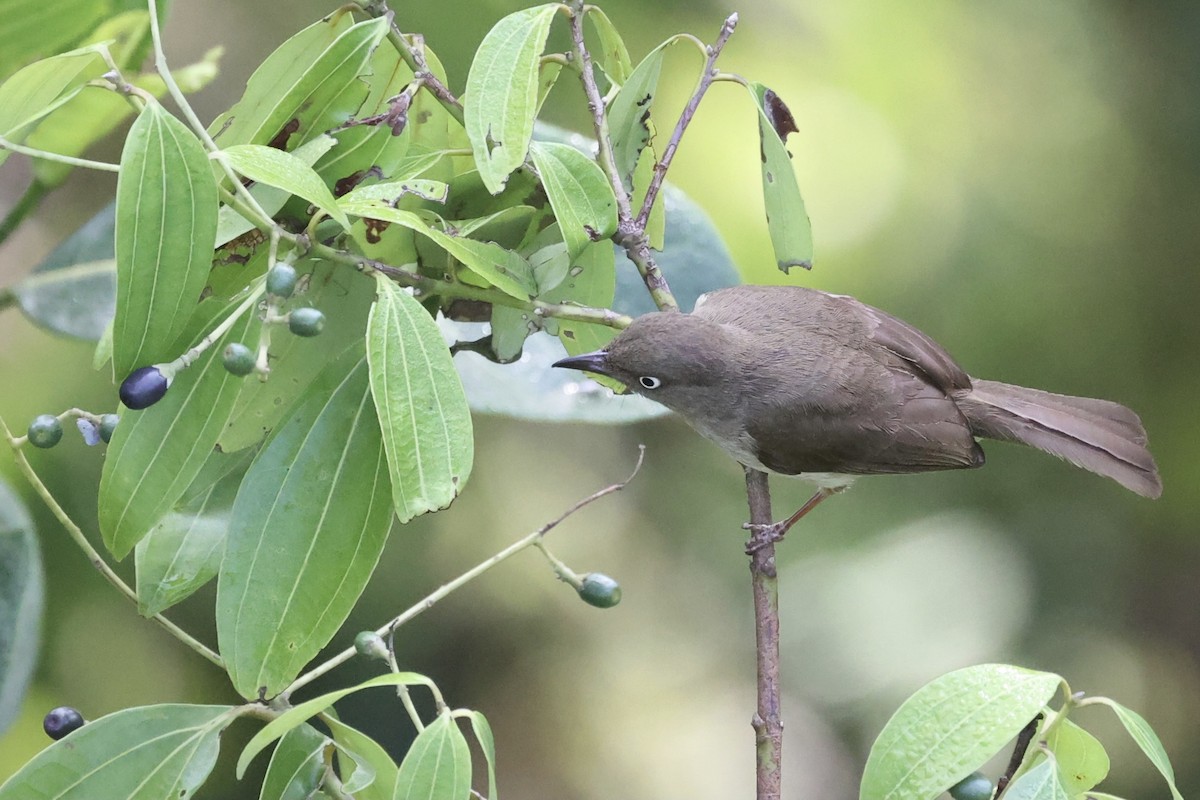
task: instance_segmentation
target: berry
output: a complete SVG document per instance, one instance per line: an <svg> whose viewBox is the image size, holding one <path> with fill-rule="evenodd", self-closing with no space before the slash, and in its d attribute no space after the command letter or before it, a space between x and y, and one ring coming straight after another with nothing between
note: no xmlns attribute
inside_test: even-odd
<svg viewBox="0 0 1200 800"><path fill-rule="evenodd" d="M296 287L297 277L295 269L291 265L281 263L276 265L267 273L266 288L269 293L277 297L286 299L292 295Z"/></svg>
<svg viewBox="0 0 1200 800"><path fill-rule="evenodd" d="M288 315L288 325L291 332L297 336L310 337L320 334L325 324L325 318L322 312L317 309L309 307L302 307L293 310Z"/></svg>
<svg viewBox="0 0 1200 800"><path fill-rule="evenodd" d="M989 778L979 772L974 772L949 789L949 793L954 800L990 800L995 789Z"/></svg>
<svg viewBox="0 0 1200 800"><path fill-rule="evenodd" d="M254 371L256 359L254 353L244 344L235 342L228 345L223 352L223 363L226 370L237 376L245 376Z"/></svg>
<svg viewBox="0 0 1200 800"><path fill-rule="evenodd" d="M53 709L44 717L43 728L46 734L54 740L59 740L81 727L85 724L85 720L79 711L71 707L64 706Z"/></svg>
<svg viewBox="0 0 1200 800"><path fill-rule="evenodd" d="M170 381L157 366L149 366L135 369L120 386L119 395L122 402L127 407L134 410L144 409L158 402L165 394L170 385Z"/></svg>
<svg viewBox="0 0 1200 800"><path fill-rule="evenodd" d="M381 636L372 631L363 631L356 635L354 645L358 654L365 657L383 660L387 660L389 652L387 647Z"/></svg>
<svg viewBox="0 0 1200 800"><path fill-rule="evenodd" d="M50 448L56 445L61 439L63 435L63 428L56 416L44 414L35 418L29 426L27 434L29 443L40 448Z"/></svg>
<svg viewBox="0 0 1200 800"><path fill-rule="evenodd" d="M110 442L116 427L120 420L118 414L109 414L102 415L99 430L101 439L105 442Z"/></svg>
<svg viewBox="0 0 1200 800"><path fill-rule="evenodd" d="M589 573L583 577L581 586L578 590L579 596L586 602L598 608L609 608L619 604L621 597L621 588L617 581L602 573Z"/></svg>

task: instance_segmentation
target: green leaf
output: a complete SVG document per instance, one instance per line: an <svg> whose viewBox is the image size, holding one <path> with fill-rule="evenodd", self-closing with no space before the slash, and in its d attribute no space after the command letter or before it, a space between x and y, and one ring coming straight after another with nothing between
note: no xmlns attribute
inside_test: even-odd
<svg viewBox="0 0 1200 800"><path fill-rule="evenodd" d="M676 43L674 37L655 48L639 64L628 77L610 104L608 115L615 163L624 186L632 186L632 177L640 155L651 139L650 109L657 88L666 47Z"/></svg>
<svg viewBox="0 0 1200 800"><path fill-rule="evenodd" d="M281 739L273 752L261 789L260 800L306 800L315 796L324 779L324 751L330 740L310 725L300 725L287 732Z"/></svg>
<svg viewBox="0 0 1200 800"><path fill-rule="evenodd" d="M380 202L395 205L404 195L412 195L431 202L446 203L449 186L445 183L440 181L417 179L410 179L401 181L392 181L361 186L347 193L340 198L339 202L345 204Z"/></svg>
<svg viewBox="0 0 1200 800"><path fill-rule="evenodd" d="M305 393L250 467L235 501L218 583L217 628L220 650L235 688L245 697L274 696L329 642L352 608L375 567L391 525L390 489L381 434L371 398L367 364L360 345L335 358Z"/></svg>
<svg viewBox="0 0 1200 800"><path fill-rule="evenodd" d="M329 728L340 751L351 755L356 765L355 774L361 769L361 765L367 765L374 773L374 780L368 785L362 787L355 794L356 800L391 800L394 794L398 767L381 745L370 737L330 716L322 719ZM348 779L343 773L343 781Z"/></svg>
<svg viewBox="0 0 1200 800"><path fill-rule="evenodd" d="M1004 795L1005 800L1072 800L1063 784L1055 761L1051 756L1016 780L1009 786Z"/></svg>
<svg viewBox="0 0 1200 800"><path fill-rule="evenodd" d="M122 798L126 800L185 800L205 781L217 758L221 731L237 716L237 710L227 706L167 704L125 709L93 721L43 750L0 787L0 800L85 800L89 798Z"/></svg>
<svg viewBox="0 0 1200 800"><path fill-rule="evenodd" d="M1147 721L1136 712L1109 698L1096 696L1093 701L1107 705L1112 708L1127 731L1143 752L1165 778L1174 800L1183 800L1175 782L1174 771L1167 754L1158 737Z"/></svg>
<svg viewBox="0 0 1200 800"><path fill-rule="evenodd" d="M400 766L394 800L468 800L471 786L471 765L470 750L465 738L447 710L443 710L436 720L421 731L411 746Z"/></svg>
<svg viewBox="0 0 1200 800"><path fill-rule="evenodd" d="M616 201L609 182L596 162L569 145L535 142L530 146L530 154L537 168L558 222L572 262L592 243L610 237L617 229Z"/></svg>
<svg viewBox="0 0 1200 800"><path fill-rule="evenodd" d="M229 342L255 341L260 324L255 313L245 313L229 332L177 376L163 399L142 411L125 411L109 446L101 478L99 493L99 523L105 545L120 560L176 505L209 458L229 418L243 380L224 369L221 358L222 347ZM206 330L231 311L231 304L219 300L198 319L200 330Z"/></svg>
<svg viewBox="0 0 1200 800"><path fill-rule="evenodd" d="M607 15L598 6L587 6L585 19L594 25L601 42L601 47L598 53L601 67L612 83L618 85L624 85L633 69L630 56L622 38Z"/></svg>
<svg viewBox="0 0 1200 800"><path fill-rule="evenodd" d="M30 320L54 332L88 340L98 340L112 317L115 304L115 259L83 263L46 272L36 272L11 287L21 309Z"/></svg>
<svg viewBox="0 0 1200 800"><path fill-rule="evenodd" d="M219 247L257 227L254 223L244 218L232 206L222 205L219 211L217 232L214 246ZM291 196L292 192L265 183L251 187L250 192L263 210L272 217L277 214ZM291 157L308 166L312 165L333 147L338 141L331 136L321 135L306 142L290 153Z"/></svg>
<svg viewBox="0 0 1200 800"><path fill-rule="evenodd" d="M469 716L475 736L483 752L488 770L488 780L489 790L487 794L488 800L498 800L498 795L495 776L495 763L496 759L494 738L491 727L484 715L478 711L470 711Z"/></svg>
<svg viewBox="0 0 1200 800"><path fill-rule="evenodd" d="M290 708L258 731L245 746L236 764L236 776L241 779L251 761L271 743L286 733L329 708L337 701L351 694L368 689L384 686L434 686L433 682L425 676L409 672L398 672L379 676L354 686L325 694Z"/></svg>
<svg viewBox="0 0 1200 800"><path fill-rule="evenodd" d="M527 337L539 329L539 322L533 319L530 311L492 304L490 317L491 339L490 344L493 355L502 363L507 363L515 360L520 356Z"/></svg>
<svg viewBox="0 0 1200 800"><path fill-rule="evenodd" d="M348 346L363 339L367 311L374 296L374 283L344 266L324 261L307 261L296 265L301 283L307 290L296 294L296 302L321 308L327 318L325 328L318 339L309 339L280 332L270 342L271 372L268 381L252 379L243 381L230 418L218 441L219 446L225 453L232 453L262 441L265 435L275 427L305 389L327 364L321 353L339 353ZM266 245L260 248L264 268Z"/></svg>
<svg viewBox="0 0 1200 800"><path fill-rule="evenodd" d="M1060 778L1072 796L1085 792L1098 784L1107 776L1110 766L1110 761L1101 743L1093 735L1065 718L1053 730L1047 740L1047 746L1053 752L1058 765Z"/></svg>
<svg viewBox="0 0 1200 800"><path fill-rule="evenodd" d="M538 97L539 63L553 18L562 6L552 3L516 12L501 19L486 36L477 50L468 75L464 100L464 123L478 169L485 185L491 193L498 194L504 187L509 175L524 162L532 135Z"/></svg>
<svg viewBox="0 0 1200 800"><path fill-rule="evenodd" d="M913 694L891 718L875 742L868 758L860 789L861 800L931 800L984 763L1010 741L1042 710L1063 682L1058 675L1006 665L988 664L960 669L937 678Z"/></svg>
<svg viewBox="0 0 1200 800"><path fill-rule="evenodd" d="M248 81L245 93L234 107L214 121L209 130L222 146L238 144L275 144L290 150L316 135L332 129L348 120L361 105L369 90L368 84L360 79L369 64L372 53L387 33L387 20L381 17L353 25L349 10L344 7L288 39L257 68Z"/></svg>
<svg viewBox="0 0 1200 800"><path fill-rule="evenodd" d="M749 88L758 110L759 130L762 160L763 193L769 232L779 268L786 273L795 266L811 269L813 257L813 245L811 225L784 140L788 130L795 131L790 113L774 93L759 82L751 82Z"/></svg>
<svg viewBox="0 0 1200 800"><path fill-rule="evenodd" d="M519 255L495 244L447 234L413 212L397 209L380 202L342 202L341 206L346 213L363 218L379 220L398 224L428 238L478 275L505 293L520 299L530 299L537 291L530 265Z"/></svg>
<svg viewBox="0 0 1200 800"><path fill-rule="evenodd" d="M39 125L25 142L31 147L62 155L77 156L108 135L135 112L128 99L106 87L87 86L56 111L50 124ZM143 9L121 13L106 21L89 35L88 42L107 42L114 61L124 71L131 84L159 98L166 94L165 82L155 73L133 74L144 57L145 45L149 43L149 14ZM173 76L183 91L190 93L200 90L216 77L222 49L218 47L209 50L200 61L173 71ZM51 160L34 159L34 172L39 182L48 187L60 186L76 167Z"/></svg>
<svg viewBox="0 0 1200 800"><path fill-rule="evenodd" d="M217 221L218 193L203 148L192 132L153 101L147 104L127 135L117 187L116 236L117 292L113 347L114 373L120 380L136 368L170 360L177 355L169 349L187 326L208 278Z"/></svg>
<svg viewBox="0 0 1200 800"><path fill-rule="evenodd" d="M44 584L42 564L33 522L21 499L4 481L0 479L0 735L9 727L18 714L37 661L44 596Z"/></svg>
<svg viewBox="0 0 1200 800"><path fill-rule="evenodd" d="M50 56L76 44L111 12L108 0L5 0L4 14L0 15L0 42L5 42L0 52L0 80L10 74L14 69L35 59Z"/></svg>
<svg viewBox="0 0 1200 800"><path fill-rule="evenodd" d="M135 557L139 613L147 617L157 614L186 598L217 575L223 553L232 505L248 463L243 459L213 451L209 461L242 463L242 469L234 469L215 483L211 483L178 511L170 511L135 547Z"/></svg>
<svg viewBox="0 0 1200 800"><path fill-rule="evenodd" d="M260 145L246 144L227 147L223 152L235 171L254 181L285 190L308 201L340 223L345 229L349 229L349 220L337 205L332 193L315 171L301 159L281 150Z"/></svg>
<svg viewBox="0 0 1200 800"><path fill-rule="evenodd" d="M0 85L0 137L19 144L28 136L39 121L74 97L89 80L99 77L107 69L96 45L83 48L35 62L18 71ZM6 160L12 151L0 148L0 165ZM13 12L6 10L4 16L8 16Z"/></svg>
<svg viewBox="0 0 1200 800"><path fill-rule="evenodd" d="M376 272L378 297L368 319L367 350L372 394L378 414L391 478L393 502L397 518L403 523L423 513L447 507L467 483L473 460L473 434L469 407L450 354L435 322L415 299L381 274Z"/></svg>

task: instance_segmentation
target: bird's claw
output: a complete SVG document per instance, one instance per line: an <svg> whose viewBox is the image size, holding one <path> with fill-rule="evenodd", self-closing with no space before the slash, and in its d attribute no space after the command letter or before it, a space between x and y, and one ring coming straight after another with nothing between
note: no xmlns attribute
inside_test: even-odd
<svg viewBox="0 0 1200 800"><path fill-rule="evenodd" d="M751 537L746 546L746 554L752 555L762 549L783 539L787 529L783 522L766 523L743 523L742 528L751 532Z"/></svg>

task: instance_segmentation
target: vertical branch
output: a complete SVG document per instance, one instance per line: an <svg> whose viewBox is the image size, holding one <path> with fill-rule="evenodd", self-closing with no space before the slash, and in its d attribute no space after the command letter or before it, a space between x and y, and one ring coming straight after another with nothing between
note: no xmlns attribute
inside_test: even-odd
<svg viewBox="0 0 1200 800"><path fill-rule="evenodd" d="M781 795L782 724L779 679L780 666L779 637L778 592L774 542L765 529L773 522L767 473L744 466L752 534L747 549L750 558L757 650L757 709L752 723L756 738L757 800L778 800Z"/></svg>

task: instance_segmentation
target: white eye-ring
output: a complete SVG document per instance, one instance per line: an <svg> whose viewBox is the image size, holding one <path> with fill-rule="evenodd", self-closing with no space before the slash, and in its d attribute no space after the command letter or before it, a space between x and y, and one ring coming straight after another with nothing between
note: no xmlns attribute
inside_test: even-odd
<svg viewBox="0 0 1200 800"><path fill-rule="evenodd" d="M643 388L652 390L661 387L662 382L659 378L651 376L643 376L638 379L640 384Z"/></svg>

